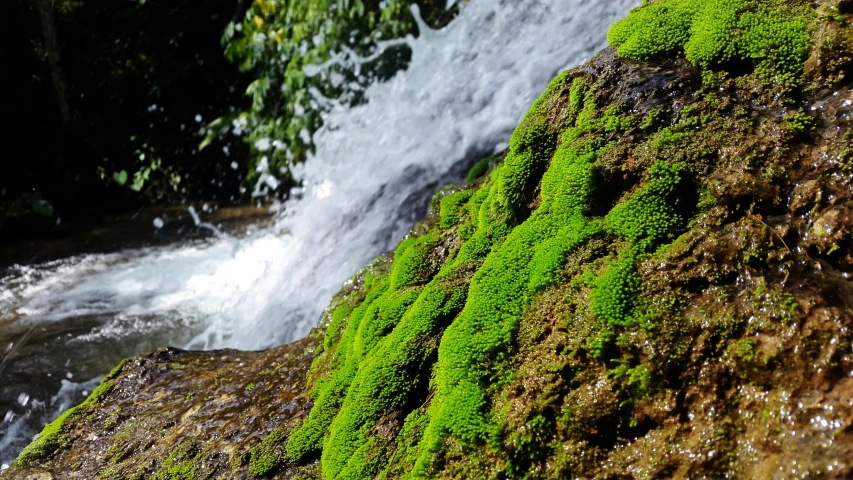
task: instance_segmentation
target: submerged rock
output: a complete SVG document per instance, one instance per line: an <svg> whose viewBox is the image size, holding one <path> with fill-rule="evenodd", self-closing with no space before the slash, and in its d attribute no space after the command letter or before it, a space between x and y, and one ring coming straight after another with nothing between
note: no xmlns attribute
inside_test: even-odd
<svg viewBox="0 0 853 480"><path fill-rule="evenodd" d="M309 352L287 372L287 394L252 397L249 384L280 363L280 353L181 353L177 358L210 359L206 365L168 368L175 360L150 363L155 370L207 372L205 400L246 406L253 414L228 408L208 410L164 386L121 390L123 384L147 377L125 368L61 427L50 427L6 476L42 472L59 477L81 469L102 478L127 478L133 468L145 468L141 478L224 478L296 476L303 478L853 478L853 189L852 15L847 2L715 0L664 0L648 3L611 30L612 47L554 80L514 133L507 153L480 163L464 184L445 187L433 200L430 213L395 250L361 271L337 294L322 323L325 333L283 349L318 348L304 384ZM122 427L107 428L115 399L122 398ZM124 440L117 431L142 432L140 442ZM237 424L213 412L243 415ZM211 448L199 442L214 437Z"/></svg>

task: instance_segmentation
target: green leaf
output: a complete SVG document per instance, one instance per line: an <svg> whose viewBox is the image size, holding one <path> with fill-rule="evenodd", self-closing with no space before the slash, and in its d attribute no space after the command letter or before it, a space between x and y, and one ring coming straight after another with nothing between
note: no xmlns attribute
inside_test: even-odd
<svg viewBox="0 0 853 480"><path fill-rule="evenodd" d="M198 148L199 151L201 151L211 144L214 138L213 135L209 135L204 138L204 139L200 144Z"/></svg>
<svg viewBox="0 0 853 480"><path fill-rule="evenodd" d="M47 200L40 199L33 201L31 207L33 212L39 215L46 217L52 217L54 213L54 209L51 203L50 204Z"/></svg>
<svg viewBox="0 0 853 480"><path fill-rule="evenodd" d="M123 170L119 171L121 172L115 172L113 173L113 177L114 181L120 185L125 185L128 179L128 175L127 171Z"/></svg>

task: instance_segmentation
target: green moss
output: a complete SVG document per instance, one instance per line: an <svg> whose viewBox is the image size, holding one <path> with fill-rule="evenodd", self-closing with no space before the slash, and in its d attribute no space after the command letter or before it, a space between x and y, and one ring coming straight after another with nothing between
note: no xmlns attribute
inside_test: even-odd
<svg viewBox="0 0 853 480"><path fill-rule="evenodd" d="M486 418L489 406L487 389L507 382L506 355L516 332L521 315L536 292L556 281L568 253L601 230L600 225L586 216L595 187L593 167L601 142L582 138L584 133L595 128L606 129L606 122L592 113L595 106L591 92L584 94L584 106L571 129L563 134L563 144L557 149L541 182L541 204L528 219L512 230L504 242L490 253L472 280L468 300L463 311L445 332L440 345L434 380L435 395L429 410L430 422L424 434L415 471L418 476L426 475L446 436L450 435L465 444L484 442L497 445L498 429ZM514 160L512 148L505 164L510 166ZM613 116L616 112L611 111L605 115Z"/></svg>
<svg viewBox="0 0 853 480"><path fill-rule="evenodd" d="M337 344L330 342L329 347L334 349L335 369L330 378L318 382L311 393L316 402L307 420L294 429L287 447L287 456L294 460L304 457L307 453L323 450L325 459L334 449L323 448L324 438L335 433L334 420L347 417L344 399L356 396L355 390L363 381L362 372L375 368L382 368L383 362L400 361L400 355L406 356L405 346L409 339L387 340L385 336L393 336L404 317L418 301L429 303L434 300L429 294L434 291L434 281L430 281L434 273L430 267L429 256L438 239L437 232L430 232L425 235L406 239L397 249L390 274L386 277L377 277L365 282L364 290L369 290L364 300L349 316L347 327ZM333 315L333 321L329 328L339 328L347 311L343 310ZM393 373L397 369L384 366L389 370L380 381L391 382L398 380ZM379 360L380 352L390 341L392 346L384 348L395 350ZM380 401L376 401L377 411L387 407ZM424 307L432 313L441 311L441 304L435 310ZM324 461L324 467L332 461ZM444 291L438 291L440 297Z"/></svg>
<svg viewBox="0 0 853 480"><path fill-rule="evenodd" d="M752 362L755 357L755 352L756 342L752 339L746 338L730 342L727 349L738 357L746 362Z"/></svg>
<svg viewBox="0 0 853 480"><path fill-rule="evenodd" d="M791 12L784 6L769 8L764 3L750 0L663 0L636 9L626 18L613 25L608 33L608 42L619 47L620 56L641 60L682 54L693 64L706 69L738 61L751 62L762 79L785 86L793 85L801 81L804 63L812 42L806 30L806 19L791 17Z"/></svg>
<svg viewBox="0 0 853 480"><path fill-rule="evenodd" d="M585 96L589 88L588 84L581 78L574 78L570 87L569 97L570 113L576 116L582 109L584 105Z"/></svg>
<svg viewBox="0 0 853 480"><path fill-rule="evenodd" d="M339 341L340 336L343 332L343 328L345 325L345 321L352 312L353 308L349 305L340 305L332 311L331 319L326 329L326 332L324 338L324 349L328 350Z"/></svg>
<svg viewBox="0 0 853 480"><path fill-rule="evenodd" d="M636 271L636 264L640 256L651 251L663 242L671 241L685 220L676 212L679 202L676 192L683 179L684 165L679 163L671 164L660 161L651 166L647 173L647 183L618 205L604 218L608 229L630 242L630 246L621 252L618 259L596 280L592 298L594 313L612 326L630 327L636 324L633 312L636 297L640 290L640 279Z"/></svg>
<svg viewBox="0 0 853 480"><path fill-rule="evenodd" d="M482 159L477 162L471 169L468 174L465 181L469 183L474 182L484 176L489 170L494 160L494 156L490 156Z"/></svg>
<svg viewBox="0 0 853 480"><path fill-rule="evenodd" d="M481 232L492 223L513 223L524 216L527 196L531 193L544 170L556 146L556 136L551 131L547 120L548 102L553 99L553 92L562 87L566 80L565 72L552 81L545 93L536 101L510 139L509 151L500 170L494 172L495 184L490 188L486 203L480 213Z"/></svg>
<svg viewBox="0 0 853 480"><path fill-rule="evenodd" d="M642 185L604 219L589 217L597 190L595 161L607 146L603 134L632 128L635 121L618 106L598 109L594 91L585 81L562 75L551 84L513 134L505 161L495 169L477 191L464 191L441 196L439 230L405 240L397 250L390 275L365 281L365 300L358 308L334 310L327 334L326 345L333 374L317 383L312 393L316 403L307 420L293 431L286 453L294 461L319 450L324 478L363 478L394 473L383 469L390 455L417 475L426 475L448 435L461 445L498 445L499 427L489 419L489 392L508 382L513 373L506 360L522 314L538 293L561 280L567 256L593 236L608 231L625 239L630 245L600 279L593 279L595 311L604 321L599 334L601 355L613 346L615 335L612 329L632 323L631 303L638 290L636 260L656 244L670 239L683 221L674 209L679 204L673 194L682 179L683 164L654 163ZM408 418L396 446L376 436L375 429L384 416L403 408L429 377L431 359L438 353L432 376L433 397L426 414ZM463 221L458 233L464 243L433 278L427 260L441 233ZM563 94L568 94L570 105L564 131L557 138L546 116ZM641 393L649 389L650 373L636 365L624 373L631 388ZM539 204L530 213L530 202L538 189ZM675 142L685 138L682 133L668 132Z"/></svg>
<svg viewBox="0 0 853 480"><path fill-rule="evenodd" d="M784 119L786 126L790 132L796 135L801 135L815 129L815 122L812 117L802 111L798 111L784 116Z"/></svg>
<svg viewBox="0 0 853 480"><path fill-rule="evenodd" d="M641 126L644 130L657 130L665 125L667 117L669 112L665 110L655 108L649 111L646 117Z"/></svg>
<svg viewBox="0 0 853 480"><path fill-rule="evenodd" d="M423 287L419 287L426 279L410 272L423 272L423 258L434 245L435 234L406 240L398 250L390 277L374 286L362 305L353 311L346 329L337 347L338 366L329 381L319 384L315 390L316 403L307 421L295 429L288 445L288 457L300 458L310 451L317 451L322 442L322 467L325 478L362 478L378 474L383 464L379 460L389 445L371 434L374 425L384 415L402 406L418 385L428 380L429 369L423 367L435 355L437 344L436 337L461 310L467 300L469 271L476 268L483 257L503 241L518 218L526 216L527 200L553 151L555 136L549 130L545 115L551 95L546 93L537 103L513 136L506 160L486 181L481 193L452 195L442 200L442 227L446 228L458 222L467 207L469 237L452 261L447 261L437 275ZM395 321L376 322L382 312L394 312ZM551 84L549 92L562 87L565 80L564 75ZM393 308L393 301L399 301L400 308Z"/></svg>
<svg viewBox="0 0 853 480"><path fill-rule="evenodd" d="M194 442L188 441L184 441L171 451L151 480L194 480L198 477L203 454L200 445Z"/></svg>
<svg viewBox="0 0 853 480"><path fill-rule="evenodd" d="M104 421L103 426L104 430L112 430L117 426L121 408L117 407L111 411L107 416Z"/></svg>
<svg viewBox="0 0 853 480"><path fill-rule="evenodd" d="M427 254L438 239L437 233L433 232L421 237L412 237L403 241L397 248L390 278L390 288L396 290L415 285L423 284L429 281L431 272L428 267L428 262Z"/></svg>
<svg viewBox="0 0 853 480"><path fill-rule="evenodd" d="M637 365L630 365L629 362L622 362L619 366L608 372L608 377L618 379L625 379L632 397L638 399L644 397L649 394L652 384L652 371L647 367L641 364Z"/></svg>
<svg viewBox="0 0 853 480"><path fill-rule="evenodd" d="M101 382L81 404L68 410L47 426L43 430L28 446L24 448L15 461L14 466L22 468L31 467L49 460L56 452L67 445L67 438L65 428L68 421L87 408L100 402L101 398L113 388L115 381L128 360L124 359L112 371L103 378Z"/></svg>
<svg viewBox="0 0 853 480"><path fill-rule="evenodd" d="M69 409L65 412L53 422L45 427L36 439L31 443L20 453L15 462L14 466L22 468L31 467L48 460L51 457L59 450L67 445L67 438L64 430L65 422L75 413L77 407Z"/></svg>
<svg viewBox="0 0 853 480"><path fill-rule="evenodd" d="M699 191L699 198L697 206L697 212L704 212L716 206L718 202L716 196L709 190L704 188Z"/></svg>
<svg viewBox="0 0 853 480"><path fill-rule="evenodd" d="M614 104L609 106L604 110L604 114L602 119L603 127L606 132L614 132L625 131L631 128L634 123L634 119L632 117L623 115L623 107Z"/></svg>
<svg viewBox="0 0 853 480"><path fill-rule="evenodd" d="M794 296L778 287L773 285L768 285L765 279L761 278L751 296L752 302L757 306L759 311L770 319L779 321L787 325L793 322L799 309L799 305Z"/></svg>
<svg viewBox="0 0 853 480"><path fill-rule="evenodd" d="M338 306L332 311L321 360L330 373L317 379L311 394L315 404L306 421L293 430L287 448L288 459L299 460L318 451L324 479L430 476L443 449L451 445L465 452L500 449L501 427L493 416L493 393L512 380L514 372L509 360L522 316L536 299L567 278L567 258L594 237L621 248L602 269L590 269L583 276L591 290L591 312L586 312L595 330L572 351L585 348L608 365L635 398L647 395L653 385L654 373L632 356L620 358L619 331L648 322L636 311L642 283L636 268L641 258L676 237L691 206L682 204L678 192L687 177L688 165L681 161L648 161L644 176L606 217L596 216L595 202L603 193L597 161L616 147L607 140L639 124L621 105L598 106L595 89L584 80L565 73L556 78L513 133L505 160L474 190L444 191L434 199L433 211L439 210L438 225L424 235L407 238L396 251L390 273L366 278L359 305ZM667 112L650 113L643 126L653 153L675 150L693 135L678 130L702 127L701 110L682 109L677 126L656 131L664 125ZM460 243L435 273L434 257L448 239ZM393 418L412 411L398 434ZM535 445L521 435L514 444ZM425 397L428 385L434 396Z"/></svg>
<svg viewBox="0 0 853 480"><path fill-rule="evenodd" d="M257 477L265 478L276 471L282 464L284 460L282 456L277 451L283 444L287 437L282 430L275 429L257 445L251 448L249 454L249 470L251 474Z"/></svg>
<svg viewBox="0 0 853 480"><path fill-rule="evenodd" d="M378 478L381 480L388 478L398 478L403 476L413 469L418 455L418 445L421 440L425 428L429 420L425 408L418 408L409 414L406 418L402 428L396 439L396 449L393 455L388 462L388 468L382 471Z"/></svg>
<svg viewBox="0 0 853 480"><path fill-rule="evenodd" d="M595 315L604 320L611 326L630 327L636 323L633 313L633 309L635 305L635 299L640 289L640 278L636 271L636 264L641 249L634 247L621 252L618 260L608 267L606 271L596 280L592 294L593 304L593 311Z"/></svg>
<svg viewBox="0 0 853 480"><path fill-rule="evenodd" d="M754 61L759 75L767 81L774 80L782 85L795 85L802 81L803 63L807 57L812 42L806 30L804 20L788 20L781 16L756 14L751 12L744 12L738 25L743 33L740 43L741 55Z"/></svg>
<svg viewBox="0 0 853 480"><path fill-rule="evenodd" d="M380 341L370 354L362 363L343 402L340 411L331 424L328 437L323 446L322 464L324 476L328 478L362 478L375 475L381 466L373 452L369 432L374 423L391 410L402 406L408 396L417 386L419 378L423 378L425 362L436 348L435 343L429 340L463 307L467 290L464 285L453 282L452 272L441 274L427 286L391 333Z"/></svg>
<svg viewBox="0 0 853 480"><path fill-rule="evenodd" d="M463 190L442 198L440 206L440 227L444 229L450 228L456 225L464 212L464 208L473 194L473 190Z"/></svg>
<svg viewBox="0 0 853 480"><path fill-rule="evenodd" d="M665 0L634 9L629 16L613 25L608 32L608 41L613 45L618 45L620 56L641 60L680 53L690 38L690 31L694 19L707 2L703 0Z"/></svg>
<svg viewBox="0 0 853 480"><path fill-rule="evenodd" d="M658 161L647 170L647 183L609 213L606 219L607 226L622 237L635 243L646 242L657 244L664 240L672 239L676 230L683 222L675 210L678 205L677 189L682 181L686 166L679 163L674 164Z"/></svg>
<svg viewBox="0 0 853 480"><path fill-rule="evenodd" d="M98 479L109 480L117 478L133 477L123 472L120 463L127 457L128 449L128 444L133 438L141 423L139 419L126 423L113 437L112 443L103 456L106 465L98 474Z"/></svg>

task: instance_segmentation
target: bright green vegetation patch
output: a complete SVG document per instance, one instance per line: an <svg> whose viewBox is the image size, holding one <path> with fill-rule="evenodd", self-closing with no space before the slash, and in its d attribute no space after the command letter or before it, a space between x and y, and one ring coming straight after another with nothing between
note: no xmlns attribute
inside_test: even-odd
<svg viewBox="0 0 853 480"><path fill-rule="evenodd" d="M691 63L704 69L722 67L738 62L750 61L763 81L778 83L784 87L801 83L804 63L812 44L807 29L809 18L796 16L791 12L800 12L799 2L782 3L747 0L662 0L636 9L626 18L613 25L608 33L608 42L619 47L619 54L627 58L642 60L683 54Z"/></svg>
<svg viewBox="0 0 853 480"><path fill-rule="evenodd" d="M638 258L663 242L671 241L684 222L675 209L680 201L676 193L686 167L682 164L670 164L658 161L647 172L647 184L613 209L605 219L608 228L631 243L630 247L620 252L618 260L596 281L593 293L593 309L597 316L605 320L612 326L630 327L636 323L632 313L634 301L639 292L640 280L635 268Z"/></svg>
<svg viewBox="0 0 853 480"><path fill-rule="evenodd" d="M801 111L798 112L795 112L785 116L784 120L787 127L793 134L798 135L806 133L815 129L815 120L807 114Z"/></svg>
<svg viewBox="0 0 853 480"><path fill-rule="evenodd" d="M376 421L382 414L400 401L416 383L416 377L422 372L421 364L428 356L430 331L439 320L458 307L459 301L454 299L465 292L446 285L451 279L440 282L433 278L436 274L430 257L441 239L438 231L434 229L421 236L413 236L403 241L396 251L390 273L375 276L368 273L363 284L364 299L357 307L339 306L333 313L326 337L335 336L344 323L346 328L337 343L329 343L322 357L336 366L329 376L318 379L311 393L315 403L307 421L294 429L286 449L289 458L296 460L312 452L323 451L324 469L333 468L334 459L345 464L351 456L354 464L360 457L353 455L356 448L367 440L363 431L339 425ZM419 301L427 318L406 316ZM358 463L359 471L375 469L375 465ZM356 438L340 437L336 433L356 432ZM339 448L326 448L330 442L343 443ZM361 399L361 390L368 398Z"/></svg>
<svg viewBox="0 0 853 480"><path fill-rule="evenodd" d="M449 437L463 447L498 447L502 429L490 415L493 392L512 380L511 349L523 314L539 294L563 280L565 259L596 236L620 237L626 246L617 263L595 280L595 311L602 321L602 337L614 335L610 328L632 325L633 297L637 292L636 262L658 245L671 240L684 222L674 209L679 205L676 190L686 171L685 165L660 161L648 170L638 186L608 216L597 215L596 199L603 194L595 162L611 145L606 136L635 128L639 121L621 105L598 106L594 87L565 73L553 81L513 134L506 157L479 186L438 195L432 204L437 217L428 230L401 242L389 271L365 277L358 304L342 301L331 311L323 351L315 364L317 373L326 365L327 374L312 374L314 407L306 421L293 430L287 448L288 459L297 462L319 452L324 478L367 478L404 475L429 476ZM618 367L614 372L640 393L648 389L650 375L639 365ZM436 271L434 257L448 245L455 245ZM394 418L406 416L400 426ZM396 435L380 434L391 429Z"/></svg>
<svg viewBox="0 0 853 480"><path fill-rule="evenodd" d="M388 268L366 273L360 286L330 310L323 349L311 370L313 408L307 419L293 430L286 448L287 461L306 462L319 456L324 479L419 478L445 474L471 478L499 474L521 476L528 466L561 454L569 472L572 454L547 440L555 429L568 436L583 431L582 412L520 413L512 408L513 390L525 373L519 359L526 318L548 318L548 330L572 331L559 350L542 353L555 359L531 375L531 383L554 374L566 385L584 381L583 375L601 375L614 410L585 420L612 422L623 438L636 438L654 422L629 415L633 408L662 390L667 376L660 368L688 350L682 316L685 296L673 295L648 268L662 255L669 255L690 226L727 205L718 189L702 180L736 141L740 149L724 161L742 170L738 155L757 163L767 151L732 134L754 131L756 120L727 102L721 84L740 89L738 82L723 75L702 76L707 83L686 102L651 107L624 104L626 97L611 92L612 77L593 82L590 71L581 68L559 75L535 103L511 137L505 159L486 159L473 168L467 184L448 186L433 198L430 218L399 245ZM665 0L646 4L610 30L610 38L624 56L641 60L681 54L706 71L744 64L760 78L789 89L801 81L810 42L807 29L810 7L781 8L797 2L733 0ZM584 394L565 389L562 399L530 400L524 405L547 410L560 400L579 407L594 404L570 397ZM787 138L813 129L807 116L794 113L785 118ZM666 346L654 358L644 348L651 342ZM478 470L477 461L497 468L487 475ZM730 272L712 273L707 277L717 282ZM779 312L789 312L788 302L779 298ZM589 429L606 436L604 425Z"/></svg>
<svg viewBox="0 0 853 480"><path fill-rule="evenodd" d="M275 471L283 462L283 458L277 451L277 447L283 443L286 439L286 435L280 430L276 429L271 432L261 443L251 448L249 455L250 455L249 470L251 474L257 477L265 478Z"/></svg>
<svg viewBox="0 0 853 480"><path fill-rule="evenodd" d="M171 452L163 463L161 467L152 478L154 480L193 480L197 478L199 471L202 454L201 446L196 442L185 441L180 444Z"/></svg>
<svg viewBox="0 0 853 480"><path fill-rule="evenodd" d="M96 405L100 400L102 396L107 394L113 387L117 377L126 363L126 359L118 364L111 372L104 377L98 387L96 387L83 403L68 410L47 426L43 430L28 446L23 449L15 461L14 466L24 468L34 466L47 461L59 450L67 446L67 440L65 428L67 422L77 414L83 411L90 406Z"/></svg>
<svg viewBox="0 0 853 480"><path fill-rule="evenodd" d="M459 221L465 207L473 194L472 190L465 190L447 196L442 199L440 205L440 227L444 229L450 228L456 225Z"/></svg>
<svg viewBox="0 0 853 480"><path fill-rule="evenodd" d="M77 408L71 408L65 412L53 422L45 427L36 439L31 443L20 453L15 462L15 466L20 467L27 467L34 466L52 457L55 452L64 447L67 443L67 439L65 435L64 428L65 423L75 412Z"/></svg>
<svg viewBox="0 0 853 480"><path fill-rule="evenodd" d="M479 179L485 175L489 170L494 157L486 157L477 162L471 169L468 174L465 181L470 183L475 181Z"/></svg>
<svg viewBox="0 0 853 480"><path fill-rule="evenodd" d="M346 322L346 328L338 343L324 352L327 361L336 366L328 377L317 380L312 393L316 403L306 422L294 429L287 449L289 458L297 460L312 452L322 451L321 462L325 478L365 478L381 474L383 456L395 449L393 443L377 436L375 432L383 417L418 399L427 386L442 333L465 306L471 274L479 268L485 256L503 242L519 218L527 215L526 199L535 186L555 145L555 135L548 130L542 103L550 97L545 96L537 105L512 140L509 154L501 167L492 173L477 192L463 191L450 194L440 201L439 224L425 234L407 239L398 247L390 273L386 276L365 280L365 300L349 314L343 309L334 313L330 327L332 336ZM437 254L443 239L452 240L452 228L458 224L467 240L446 259L437 273L431 266L430 257ZM415 463L414 442L410 442L406 458Z"/></svg>

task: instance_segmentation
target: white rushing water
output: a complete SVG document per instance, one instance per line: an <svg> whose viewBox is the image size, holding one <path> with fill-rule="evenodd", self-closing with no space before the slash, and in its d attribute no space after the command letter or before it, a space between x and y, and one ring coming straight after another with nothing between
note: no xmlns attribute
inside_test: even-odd
<svg viewBox="0 0 853 480"><path fill-rule="evenodd" d="M303 336L315 325L328 300L346 278L379 254L391 250L423 212L424 202L443 182L458 180L459 164L467 158L503 149L513 128L558 71L584 61L604 46L607 27L637 2L630 0L472 0L455 21L442 31L433 31L420 24L420 37L409 41L413 51L410 67L387 83L371 85L366 93L368 104L352 109L338 108L324 117L325 127L314 136L318 151L297 174L306 181L304 200L291 205L279 224L292 233L286 242L287 256L278 258L228 314L217 316L198 346L232 345L242 348L257 348Z"/></svg>
<svg viewBox="0 0 853 480"><path fill-rule="evenodd" d="M420 36L406 40L413 52L410 67L387 82L367 87L366 104L353 108L334 107L324 116L325 127L315 134L316 154L295 173L306 185L298 200L291 201L272 227L239 241L223 237L205 244L154 248L80 257L42 266L22 267L0 282L0 326L5 318L26 325L96 316L101 319L88 335L67 340L71 343L120 338L129 329L195 332L178 346L200 349L228 347L259 349L301 338L316 324L329 300L347 278L373 258L392 249L424 212L426 201L443 183L459 180L476 157L504 149L513 128L558 71L584 61L606 45L606 28L639 2L632 0L471 0L456 19L443 30L433 32L420 23ZM0 447L18 430L0 422ZM10 460L9 454L0 449L0 463ZM324 67L315 67L310 73L323 74ZM144 342L130 349L145 348Z"/></svg>

